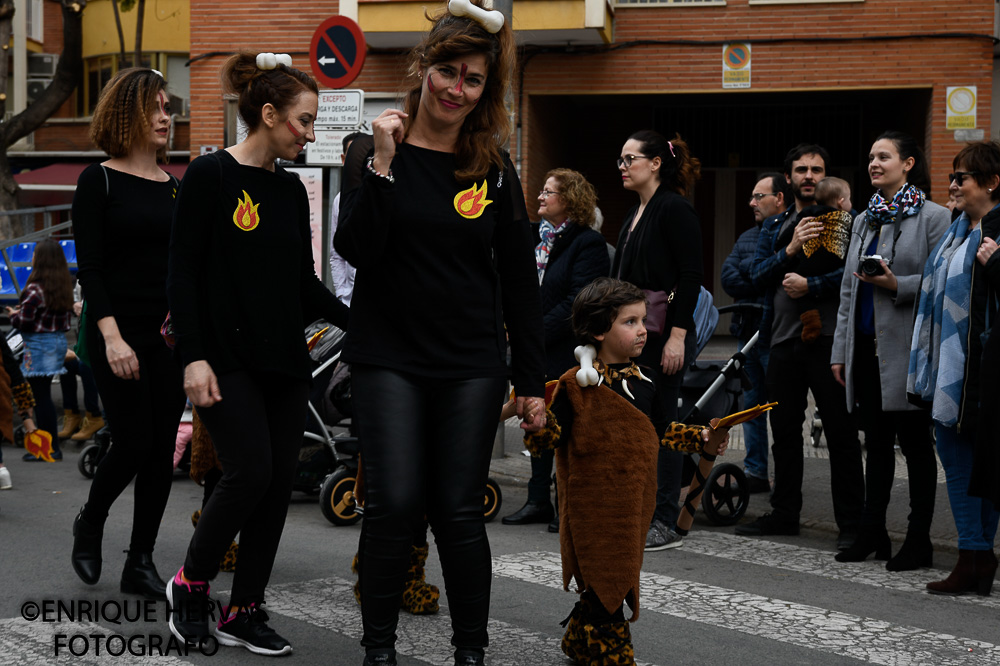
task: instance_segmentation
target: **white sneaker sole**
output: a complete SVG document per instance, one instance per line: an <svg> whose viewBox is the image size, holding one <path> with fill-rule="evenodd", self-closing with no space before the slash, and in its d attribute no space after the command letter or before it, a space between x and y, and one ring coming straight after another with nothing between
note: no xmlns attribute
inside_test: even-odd
<svg viewBox="0 0 1000 666"><path fill-rule="evenodd" d="M244 640L228 634L216 628L215 632L215 636L218 642L222 645L233 647L243 647L256 654L268 656L279 656L292 653L292 645L288 645L279 650L272 650L254 645Z"/></svg>
<svg viewBox="0 0 1000 666"><path fill-rule="evenodd" d="M174 612L168 612L168 626L171 634L183 644L192 645L198 645L199 641L186 638L176 627L174 623ZM173 577L166 585L166 595L169 609L174 609L174 602L172 593Z"/></svg>

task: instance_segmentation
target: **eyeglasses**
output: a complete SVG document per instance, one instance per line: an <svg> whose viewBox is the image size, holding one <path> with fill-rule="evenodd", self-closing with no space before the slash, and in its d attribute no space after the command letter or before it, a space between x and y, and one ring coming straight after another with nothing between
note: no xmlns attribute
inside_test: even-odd
<svg viewBox="0 0 1000 666"><path fill-rule="evenodd" d="M635 155L627 154L617 159L617 164L620 169L623 165L627 168L631 167L632 163L635 159L651 159L650 157L642 155Z"/></svg>
<svg viewBox="0 0 1000 666"><path fill-rule="evenodd" d="M546 199L553 195L557 195L561 193L553 191L551 191L544 189L539 192L539 193L538 197L542 199Z"/></svg>
<svg viewBox="0 0 1000 666"><path fill-rule="evenodd" d="M973 171L957 171L948 175L949 182L956 182L958 186L962 186L964 181L965 177L972 177L980 175L981 172Z"/></svg>
<svg viewBox="0 0 1000 666"><path fill-rule="evenodd" d="M764 197L769 196L776 196L776 193L753 193L751 196L751 202L760 202Z"/></svg>

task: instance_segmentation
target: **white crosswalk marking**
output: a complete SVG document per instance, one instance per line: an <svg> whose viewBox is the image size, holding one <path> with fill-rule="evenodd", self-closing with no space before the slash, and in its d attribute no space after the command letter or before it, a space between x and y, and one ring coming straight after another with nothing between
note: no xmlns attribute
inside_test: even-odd
<svg viewBox="0 0 1000 666"><path fill-rule="evenodd" d="M122 641L116 638L109 642L105 639L115 634L124 635L126 642L135 632L131 630L125 631L89 622L29 622L21 618L0 620L0 653L5 664L15 664L19 666L47 666L54 663L79 664L94 664L179 665L191 663L185 659L177 657L177 650L171 653L166 650L168 638L162 638L163 657L158 654L141 656L141 652L149 650L145 640L133 640L131 653ZM99 655L93 635L101 636ZM58 641L60 646L56 652L56 637L59 633L65 637ZM106 653L109 646L112 654Z"/></svg>
<svg viewBox="0 0 1000 666"><path fill-rule="evenodd" d="M641 576L641 609L651 611L820 651L879 664L995 665L1000 662L1000 646L934 632L915 627L899 626L884 621L702 584L644 572ZM561 566L557 553L537 552L503 556L494 559L494 575L562 589Z"/></svg>

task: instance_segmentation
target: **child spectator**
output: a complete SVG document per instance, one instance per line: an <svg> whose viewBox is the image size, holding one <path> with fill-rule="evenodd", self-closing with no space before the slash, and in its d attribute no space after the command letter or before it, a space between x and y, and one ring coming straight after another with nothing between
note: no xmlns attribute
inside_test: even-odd
<svg viewBox="0 0 1000 666"><path fill-rule="evenodd" d="M535 455L545 448L556 448L557 477L564 587L574 578L582 596L568 619L561 649L577 664L635 663L629 628L624 616L624 602L632 609L632 622L638 617L639 577L647 532L655 506L657 453L660 445L684 452L723 453L728 441L728 429L714 430L674 423L664 433L663 420L652 415L656 386L631 359L639 356L646 342L646 304L644 292L633 284L601 277L579 291L572 308L572 325L577 338L588 346L576 348L583 367L575 367L560 377L547 416L547 427L525 438L526 447ZM616 496L615 503L594 502L594 498ZM505 416L514 410L513 401L504 407Z"/></svg>
<svg viewBox="0 0 1000 666"><path fill-rule="evenodd" d="M64 363L67 347L65 332L69 329L73 303L72 294L72 280L63 251L57 242L50 238L36 244L31 271L17 308L7 308L12 326L21 331L24 342L24 352L20 369L30 385L36 401L36 413L39 428L52 434L52 459L62 460L62 453L59 446L56 414L51 395L51 384L53 377L65 373ZM42 460L27 452L22 458L26 461Z"/></svg>
<svg viewBox="0 0 1000 666"><path fill-rule="evenodd" d="M0 435L9 442L13 442L13 419L12 404L17 405L17 410L24 423L26 435L37 429L31 417L31 410L35 403L30 386L24 378L17 362L4 336L0 335L0 353L2 353L2 365L0 365ZM2 447L0 447L0 490L12 489L12 483L9 471L4 465L2 455Z"/></svg>
<svg viewBox="0 0 1000 666"><path fill-rule="evenodd" d="M803 246L803 259L798 265L796 272L804 277L811 277L826 274L843 265L850 240L850 235L853 222L850 185L845 181L835 177L826 177L817 184L815 190L815 204L807 207L800 213L800 219L814 217L824 225L819 237L808 241ZM814 342L822 333L822 323L815 295L807 294L797 300L800 318L803 325L801 337L804 342Z"/></svg>

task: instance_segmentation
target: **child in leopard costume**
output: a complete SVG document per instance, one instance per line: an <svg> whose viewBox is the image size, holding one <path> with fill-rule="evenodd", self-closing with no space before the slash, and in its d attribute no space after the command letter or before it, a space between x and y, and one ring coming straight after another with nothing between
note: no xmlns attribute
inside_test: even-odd
<svg viewBox="0 0 1000 666"><path fill-rule="evenodd" d="M645 293L632 284L602 277L581 290L573 304L572 321L575 334L588 346L576 348L581 366L565 373L559 380L549 408L546 428L525 438L526 447L536 456L543 448L556 448L561 550L565 590L574 579L581 597L567 620L561 649L579 666L634 665L629 623L638 618L639 582L647 530L655 506L657 453L659 445L690 453L722 454L728 442L728 430L666 422L653 412L656 385L630 360L639 355L645 343ZM624 618L624 602L633 610L629 621ZM611 495L617 497L614 503L593 501Z"/></svg>

